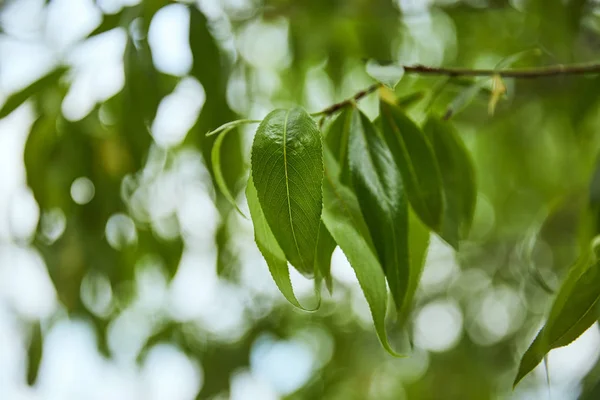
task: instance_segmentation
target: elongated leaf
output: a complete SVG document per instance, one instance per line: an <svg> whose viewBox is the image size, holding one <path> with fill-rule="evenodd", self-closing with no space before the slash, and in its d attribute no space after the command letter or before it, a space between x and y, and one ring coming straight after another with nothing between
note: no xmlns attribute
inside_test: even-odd
<svg viewBox="0 0 600 400"><path fill-rule="evenodd" d="M253 143L251 164L252 168L252 176L265 217L286 257L294 267L307 276L314 274L314 264L319 227L321 218L323 167L322 145L320 133L315 123L303 109L295 108L288 110L276 110L267 115L259 126Z"/></svg>
<svg viewBox="0 0 600 400"><path fill-rule="evenodd" d="M340 178L342 183L347 184L350 182L350 178L348 156L349 137L350 127L353 111L352 107L345 107L333 121L326 133L325 140L328 147L334 157L340 166Z"/></svg>
<svg viewBox="0 0 600 400"><path fill-rule="evenodd" d="M522 357L517 375L514 382L514 386L541 362L544 357L550 350L567 345L576 339L597 321L599 313L598 309L600 298L600 262L597 262L583 274L579 274L581 269L577 264L573 267L558 293L546 323L526 352Z"/></svg>
<svg viewBox="0 0 600 400"><path fill-rule="evenodd" d="M430 231L419 219L409 207L408 238L410 262L410 269L406 291L402 305L398 315L398 324L403 327L409 319L413 306L413 302L421 277L424 268L427 251L429 245Z"/></svg>
<svg viewBox="0 0 600 400"><path fill-rule="evenodd" d="M226 135L236 127L232 126L227 128L218 136L213 145L211 152L211 159L215 181L220 190L224 196L235 209L245 218L247 218L240 209L237 204L235 199L229 190L225 181L221 168L221 146Z"/></svg>
<svg viewBox="0 0 600 400"><path fill-rule="evenodd" d="M287 261L284 253L274 236L268 224L259 202L257 192L251 176L250 176L246 190L246 196L254 228L255 238L256 244L266 261L274 281L285 298L293 305L307 311L313 311L319 307L320 298L316 307L312 309L306 308L301 305L295 296L291 282L289 272Z"/></svg>
<svg viewBox="0 0 600 400"><path fill-rule="evenodd" d="M4 118L7 116L33 96L43 90L57 83L62 76L66 73L68 69L64 67L59 67L49 73L20 91L9 96L5 103L0 110L0 119Z"/></svg>
<svg viewBox="0 0 600 400"><path fill-rule="evenodd" d="M326 172L323 187L324 204L323 215L323 220L327 228L346 256L355 272L359 283L369 305L377 334L384 348L392 355L399 356L390 346L385 328L385 319L387 304L387 292L384 271L378 260L374 246L365 222L361 214L358 202L352 191L341 183L338 178L340 170L332 154L326 148L324 152L325 158Z"/></svg>
<svg viewBox="0 0 600 400"><path fill-rule="evenodd" d="M380 100L380 111L383 135L390 149L396 164L401 174L408 200L416 213L425 224L435 231L439 230L441 225L443 209L442 184L438 165L430 142L418 126L405 115L399 107Z"/></svg>
<svg viewBox="0 0 600 400"><path fill-rule="evenodd" d="M369 119L355 107L351 119L349 146L349 159L352 182L356 196L358 200L362 214L367 225L380 261L383 267L397 309L400 310L408 284L409 270L408 237L408 205L405 196L401 176L394 162L393 157L384 140Z"/></svg>
<svg viewBox="0 0 600 400"><path fill-rule="evenodd" d="M319 227L315 261L315 273L318 273L319 277L325 280L326 286L331 294L333 291L333 284L331 274L331 260L332 254L335 249L337 244L327 229L322 220Z"/></svg>
<svg viewBox="0 0 600 400"><path fill-rule="evenodd" d="M33 324L29 345L28 352L27 377L27 381L30 386L34 385L37 379L43 351L43 337L39 321Z"/></svg>
<svg viewBox="0 0 600 400"><path fill-rule="evenodd" d="M470 229L474 214L477 193L475 175L472 159L466 148L452 125L448 122L441 121L434 117L430 117L425 124L424 131L432 144L440 169L442 179L445 202L444 214L440 236L453 247L458 250L460 240L466 238Z"/></svg>

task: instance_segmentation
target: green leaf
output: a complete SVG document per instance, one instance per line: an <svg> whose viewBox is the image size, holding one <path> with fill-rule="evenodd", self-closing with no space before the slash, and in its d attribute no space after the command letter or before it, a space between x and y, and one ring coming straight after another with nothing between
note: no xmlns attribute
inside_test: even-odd
<svg viewBox="0 0 600 400"><path fill-rule="evenodd" d="M396 166L392 155L384 140L366 115L354 107L352 115L349 144L349 159L352 182L361 211L368 228L380 261L382 265L397 309L401 309L408 284L409 272L408 233L408 206L404 191L401 176Z"/></svg>
<svg viewBox="0 0 600 400"><path fill-rule="evenodd" d="M404 74L404 69L401 65L393 64L380 65L377 61L373 60L368 60L366 67L366 73L376 80L384 84L392 89L399 83Z"/></svg>
<svg viewBox="0 0 600 400"><path fill-rule="evenodd" d="M308 311L314 311L320 306L320 297L316 307L312 309L304 308L297 299L294 293L289 274L288 264L284 253L274 236L272 231L268 224L260 204L256 188L250 176L246 190L246 196L254 228L255 238L256 244L266 261L271 274L277 286L285 298L293 305L301 309Z"/></svg>
<svg viewBox="0 0 600 400"><path fill-rule="evenodd" d="M339 163L341 172L340 178L342 183L347 184L350 182L350 176L348 158L348 151L350 127L353 111L353 107L345 107L333 121L327 130L325 137L325 141L335 159Z"/></svg>
<svg viewBox="0 0 600 400"><path fill-rule="evenodd" d="M358 201L350 189L342 184L338 178L340 170L332 154L327 149L324 151L326 170L323 188L324 207L323 212L323 220L327 228L346 256L355 272L361 288L369 305L378 337L383 346L390 354L401 357L390 346L385 328L385 318L387 306L387 293L385 277L383 269L378 260L374 246L365 222L361 214Z"/></svg>
<svg viewBox="0 0 600 400"><path fill-rule="evenodd" d="M211 152L211 158L212 166L216 184L224 196L235 209L245 218L247 218L240 209L237 204L235 199L229 190L225 181L221 168L221 146L226 135L236 127L234 126L230 126L223 131L217 138L214 143Z"/></svg>
<svg viewBox="0 0 600 400"><path fill-rule="evenodd" d="M7 116L33 96L45 89L57 83L60 79L68 70L66 67L58 67L49 73L20 91L9 96L8 98L0 110L0 119L4 118Z"/></svg>
<svg viewBox="0 0 600 400"><path fill-rule="evenodd" d="M446 120L450 119L452 116L457 114L466 108L473 100L476 96L485 86L489 82L490 78L485 78L477 81L470 86L461 91L452 101L448 106L444 118Z"/></svg>
<svg viewBox="0 0 600 400"><path fill-rule="evenodd" d="M402 307L398 314L398 322L400 326L404 326L410 315L413 308L413 302L421 277L424 268L430 236L430 231L419 219L409 207L408 237L410 261L410 270L407 287Z"/></svg>
<svg viewBox="0 0 600 400"><path fill-rule="evenodd" d="M432 144L438 162L442 180L445 203L444 214L440 236L454 248L458 249L459 241L467 237L470 229L474 214L477 194L475 174L472 160L468 151L456 131L450 123L441 121L434 117L429 117L423 129Z"/></svg>
<svg viewBox="0 0 600 400"><path fill-rule="evenodd" d="M29 344L28 352L27 375L27 381L30 386L33 386L36 382L42 357L43 349L43 337L39 320L32 325L32 330L30 339Z"/></svg>
<svg viewBox="0 0 600 400"><path fill-rule="evenodd" d="M401 108L406 109L411 107L423 99L424 99L427 93L424 89L420 91L417 91L404 96L400 97L396 100L396 104Z"/></svg>
<svg viewBox="0 0 600 400"><path fill-rule="evenodd" d="M522 357L517 375L514 382L514 386L541 362L543 358L550 350L570 344L598 320L598 305L600 298L600 261L596 263L581 275L581 262L585 262L585 258L577 263L571 270L556 296L546 323L526 352Z"/></svg>
<svg viewBox="0 0 600 400"><path fill-rule="evenodd" d="M418 126L404 114L400 107L380 100L380 111L383 135L390 149L396 164L401 174L408 200L418 216L428 227L437 232L441 225L443 209L442 184L439 170L432 146L427 138Z"/></svg>
<svg viewBox="0 0 600 400"><path fill-rule="evenodd" d="M316 251L315 264L315 271L320 277L324 279L328 290L331 294L333 291L333 284L331 274L331 260L332 254L335 249L337 244L327 229L323 221L320 222Z"/></svg>
<svg viewBox="0 0 600 400"><path fill-rule="evenodd" d="M314 274L314 264L319 227L321 218L322 200L323 163L321 135L315 123L301 107L288 110L279 109L268 114L259 126L253 143L251 160L252 176L265 217L286 257L297 270L307 276Z"/></svg>

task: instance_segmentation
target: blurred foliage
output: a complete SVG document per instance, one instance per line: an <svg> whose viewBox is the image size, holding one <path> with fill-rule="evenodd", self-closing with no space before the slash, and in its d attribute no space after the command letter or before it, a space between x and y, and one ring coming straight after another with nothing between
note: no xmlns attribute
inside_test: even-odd
<svg viewBox="0 0 600 400"><path fill-rule="evenodd" d="M430 249L430 259L441 276L418 290L411 325L414 329L414 355L406 359L394 359L382 350L357 298L363 295L334 273L337 288L316 313L299 313L278 296L244 289L250 276L268 267L247 254L252 230L214 186L210 158L215 137L205 137L206 132L236 118L261 118L273 108L300 105L314 113L374 83L365 71L365 60L492 69L503 59L536 48L541 54L519 58L512 66L523 67L595 61L600 53L600 4L593 0L543 1L463 0L450 1L334 0L262 0L180 3L189 17L189 47L193 60L187 72L177 75L159 69L149 35L153 18L173 1L146 0L103 13L101 21L80 40L80 45L118 30L125 35L122 87L78 120L70 120L63 109L79 73L67 56L20 90L3 91L2 118L27 103L35 115L23 153L27 181L41 212L34 237L12 237L20 245L33 247L42 255L61 306L49 320L29 321L29 383L34 385L43 353L43 337L60 318L81 318L94 326L100 351L107 357L118 357L108 338L109 329L135 307L143 271L156 271L172 287L188 254L204 254L210 261L200 266L218 271L220 285L243 292L243 328L228 335L215 334L208 323L165 311L141 313L151 327L135 357L140 363L155 343L173 343L204 366L204 383L198 399L228 394L232 376L251 365L256 342L267 333L280 340L305 340L317 359L307 381L285 397L291 399L469 399L534 398L543 392L544 379L526 378L513 394L512 384L520 359L549 312L549 307L568 270L597 229L587 211L596 163L600 141L599 76L565 76L525 80L503 80L508 92L497 103L493 117L488 111L492 82L475 79L404 75L394 93L412 118L422 123L428 113L441 117L456 100L476 84L479 90L451 117L474 162L478 184L477 205L471 234L454 257ZM205 100L188 133L178 142L165 145L157 140L152 127L164 100L187 78L201 84ZM220 151L224 179L240 204L248 171L248 145L255 128L240 127L225 138ZM418 340L420 314L435 304L455 305L460 315L456 341L439 351ZM583 380L572 383L573 397L596 398L600 385L600 363ZM184 198L207 225L199 226L181 210ZM359 105L370 118L377 114L375 101L368 97ZM88 190L92 182L92 199L78 200L77 189ZM214 303L231 294L228 290L212 292ZM209 200L183 194L186 189L201 191ZM111 292L108 305L89 301ZM10 27L2 26L1 39L11 39ZM2 2L6 11L20 0ZM176 184L167 182L175 173L180 175Z"/></svg>

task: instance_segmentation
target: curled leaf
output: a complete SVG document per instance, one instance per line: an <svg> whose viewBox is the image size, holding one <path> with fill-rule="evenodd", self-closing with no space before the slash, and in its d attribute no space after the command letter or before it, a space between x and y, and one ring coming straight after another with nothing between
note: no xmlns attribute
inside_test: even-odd
<svg viewBox="0 0 600 400"><path fill-rule="evenodd" d="M223 141L228 133L233 130L236 126L230 126L223 131L221 135L219 135L215 141L211 150L211 160L216 184L224 196L233 207L237 210L239 214L246 218L244 214L238 206L235 199L226 184L221 167L221 148Z"/></svg>

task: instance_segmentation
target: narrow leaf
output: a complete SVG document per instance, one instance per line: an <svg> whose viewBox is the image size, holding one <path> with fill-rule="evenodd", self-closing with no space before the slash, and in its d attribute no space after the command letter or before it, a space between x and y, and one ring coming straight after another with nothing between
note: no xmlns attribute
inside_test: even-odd
<svg viewBox="0 0 600 400"><path fill-rule="evenodd" d="M345 107L333 121L327 130L325 137L325 141L335 159L340 165L340 175L342 183L348 184L350 180L348 157L348 151L350 127L353 111L353 107Z"/></svg>
<svg viewBox="0 0 600 400"><path fill-rule="evenodd" d="M432 144L441 174L445 203L444 214L440 236L449 244L457 250L460 240L466 238L469 232L473 218L475 209L477 192L475 174L472 160L468 151L454 128L449 122L441 121L434 117L430 117L425 124L424 131Z"/></svg>
<svg viewBox="0 0 600 400"><path fill-rule="evenodd" d="M43 335L41 329L40 322L35 322L32 327L32 331L29 344L28 353L27 376L27 382L31 387L36 383L43 352Z"/></svg>
<svg viewBox="0 0 600 400"><path fill-rule="evenodd" d="M337 244L327 229L322 220L319 227L319 229L315 261L315 269L319 276L324 279L328 290L331 294L333 291L333 284L331 274L331 262L332 254L335 249Z"/></svg>
<svg viewBox="0 0 600 400"><path fill-rule="evenodd" d="M408 283L403 303L398 315L398 322L400 326L405 325L409 318L413 307L413 303L418 286L420 282L421 276L424 268L427 251L429 245L430 231L419 219L411 209L409 209L408 236L410 263L410 270L408 279Z"/></svg>
<svg viewBox="0 0 600 400"><path fill-rule="evenodd" d="M259 202L257 192L253 182L250 176L246 190L246 196L254 228L255 238L256 244L266 261L271 274L277 286L285 298L293 305L301 309L308 311L314 311L320 306L320 297L315 308L306 308L301 305L294 293L290 278L288 266L285 255L276 240L268 224ZM319 296L319 291L316 295Z"/></svg>
<svg viewBox="0 0 600 400"><path fill-rule="evenodd" d="M20 91L9 96L5 103L0 110L0 119L5 118L6 117L30 98L41 91L57 83L62 76L66 73L68 69L64 67L59 67L49 73Z"/></svg>
<svg viewBox="0 0 600 400"><path fill-rule="evenodd" d="M265 217L286 257L297 270L310 277L314 272L314 264L322 205L323 161L321 135L315 123L303 109L295 108L290 110L276 110L267 115L259 126L253 143L251 164L252 168L252 176Z"/></svg>
<svg viewBox="0 0 600 400"><path fill-rule="evenodd" d="M401 174L408 200L418 216L424 223L434 231L438 231L441 225L443 209L442 184L439 170L432 146L427 138L418 126L404 114L399 107L382 100L380 104L380 111L383 135L390 149L396 164Z"/></svg>
<svg viewBox="0 0 600 400"><path fill-rule="evenodd" d="M366 224L361 214L357 199L349 188L341 184L338 178L340 170L332 154L326 148L325 153L326 173L323 186L323 195L324 201L323 220L327 228L346 256L355 272L361 288L369 305L377 334L384 348L392 355L399 356L390 346L385 328L385 319L387 304L387 292L384 271L377 258L376 252Z"/></svg>
<svg viewBox="0 0 600 400"><path fill-rule="evenodd" d="M538 365L550 350L567 345L576 339L598 320L598 305L600 298L600 262L597 262L582 275L577 264L572 268L557 295L546 323L526 352L522 357L517 375L514 382L514 387L526 375Z"/></svg>
<svg viewBox="0 0 600 400"><path fill-rule="evenodd" d="M237 204L235 199L229 190L225 181L221 168L221 148L223 141L227 134L235 128L234 126L231 126L226 129L218 136L213 145L211 152L211 159L215 181L218 187L224 196L235 209L245 218L246 217L240 209Z"/></svg>
<svg viewBox="0 0 600 400"><path fill-rule="evenodd" d="M392 155L384 140L369 119L356 108L353 109L350 129L349 160L352 183L363 216L368 228L380 261L382 265L397 309L400 310L408 284L409 272L408 233L408 206L403 187L401 176L396 166Z"/></svg>

